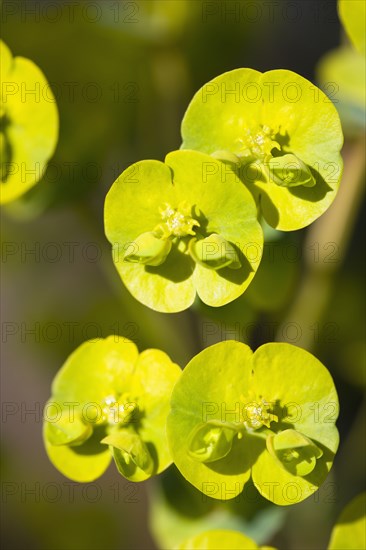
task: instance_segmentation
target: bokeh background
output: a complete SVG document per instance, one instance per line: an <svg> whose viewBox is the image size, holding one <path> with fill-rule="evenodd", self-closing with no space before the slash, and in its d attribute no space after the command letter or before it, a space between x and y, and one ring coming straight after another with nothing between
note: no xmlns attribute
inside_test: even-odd
<svg viewBox="0 0 366 550"><path fill-rule="evenodd" d="M218 311L196 304L186 313L167 315L154 312L134 301L119 281L103 231L103 198L116 177L131 163L148 157L163 160L166 153L180 147L180 121L193 93L211 78L236 67L250 67L262 71L279 68L290 69L315 82L324 79L319 63L329 51L345 42L334 0L221 1L184 0L2 1L2 37L14 54L30 58L42 69L54 91L60 113L60 134L57 150L41 182L22 198L2 210L2 530L4 550L99 550L172 548L173 540L190 533L199 525L241 529L261 543L268 542L282 549L324 549L339 512L365 485L364 391L365 383L364 312L364 258L360 237L365 229L362 214L362 188L364 172L362 141L363 111L358 107L348 130L345 118L346 141L344 151L346 166L340 197L327 213L310 228L288 234L267 230L267 253L254 283L244 297ZM255 348L268 340L288 341L311 350L332 372L340 398L341 414L338 424L342 441L332 472L321 489L310 499L285 510L254 497L221 505L208 501L185 483L173 467L157 479L133 486L120 477L113 465L96 483L80 485L66 480L49 462L42 445L42 407L49 396L51 381L69 353L84 340L113 333L122 334L134 340L141 350L151 346L163 349L182 367L203 347L227 338L240 339ZM342 107L344 82L333 77L336 106Z"/></svg>

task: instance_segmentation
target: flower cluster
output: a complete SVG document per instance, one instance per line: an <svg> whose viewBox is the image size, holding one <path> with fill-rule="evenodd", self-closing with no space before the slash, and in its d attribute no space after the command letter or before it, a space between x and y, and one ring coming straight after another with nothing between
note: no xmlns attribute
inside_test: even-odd
<svg viewBox="0 0 366 550"><path fill-rule="evenodd" d="M151 160L141 161L127 169L113 185L107 196L105 204L105 224L107 236L112 245L115 264L124 283L134 297L151 308L163 312L176 312L188 308L193 302L197 293L203 302L211 306L222 306L232 301L243 293L253 278L261 259L263 247L263 235L253 198L231 169L212 157L195 151L177 151L169 154L164 163Z"/></svg>
<svg viewBox="0 0 366 550"><path fill-rule="evenodd" d="M243 68L224 73L203 86L194 96L185 114L182 124L183 149L195 149L234 164L243 182L251 191L265 220L274 228L287 231L299 229L310 224L326 210L335 198L342 172L342 160L340 154L343 138L339 117L334 106L328 98L310 82L297 74L287 70L275 70L263 73L251 69Z"/></svg>
<svg viewBox="0 0 366 550"><path fill-rule="evenodd" d="M312 494L324 480L330 469L338 444L338 433L334 424L338 415L338 399L332 379L326 368L310 353L289 344L279 343L265 344L253 353L247 345L233 341L226 341L207 348L192 359L184 370L173 391L171 401L171 411L168 417L168 437L174 462L186 479L201 491L219 499L233 498L239 494L250 477L261 494L277 504L285 505L300 501ZM212 486L225 487L225 491L212 492ZM286 494L288 485L293 489L294 494Z"/></svg>
<svg viewBox="0 0 366 550"><path fill-rule="evenodd" d="M44 441L49 458L64 475L76 481L91 481L102 475L113 457L119 472L130 481L141 481L164 470L171 462L165 435L165 427L171 391L181 371L162 351L150 349L139 354L134 343L122 337L110 336L105 339L89 341L80 346L68 359L57 375L52 386L52 395L45 408L44 419Z"/></svg>

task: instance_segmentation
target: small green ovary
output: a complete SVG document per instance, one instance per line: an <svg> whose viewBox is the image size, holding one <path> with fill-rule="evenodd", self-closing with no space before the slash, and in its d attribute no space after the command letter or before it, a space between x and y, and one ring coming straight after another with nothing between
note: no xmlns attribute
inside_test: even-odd
<svg viewBox="0 0 366 550"><path fill-rule="evenodd" d="M323 454L322 450L310 439L293 429L287 429L275 435L268 435L266 442L268 452L280 463L283 468L293 475L303 477L311 473L316 466L317 459L321 458Z"/></svg>
<svg viewBox="0 0 366 550"><path fill-rule="evenodd" d="M137 237L134 242L130 243L124 255L123 260L130 263L138 263L146 265L155 266L161 265L166 259L171 249L172 244L170 240L157 237L153 232L145 232Z"/></svg>
<svg viewBox="0 0 366 550"><path fill-rule="evenodd" d="M140 234L133 242L129 243L126 251L123 257L123 261L130 263L138 263L151 266L158 266L164 263L168 256L171 250L173 241L179 240L185 237L195 235L195 228L200 226L199 222L191 216L191 208L185 200L179 204L177 208L173 208L170 204L166 203L159 209L161 219L161 223L157 224L152 231Z"/></svg>
<svg viewBox="0 0 366 550"><path fill-rule="evenodd" d="M213 462L223 458L228 455L231 450L234 437L237 435L237 427L233 426L229 427L227 423L216 421L212 421L200 424L194 428L189 437L188 452L191 458L204 463Z"/></svg>
<svg viewBox="0 0 366 550"><path fill-rule="evenodd" d="M189 252L191 256L196 262L205 267L216 270L228 267L231 269L240 269L242 266L237 252L232 244L218 234L213 233L208 237L204 239L198 239L192 238L189 244Z"/></svg>
<svg viewBox="0 0 366 550"><path fill-rule="evenodd" d="M301 186L308 187L312 187L316 184L316 180L309 169L306 164L293 154L286 154L282 156L273 158L268 163L267 168L269 171L269 177L273 182L282 187L296 187Z"/></svg>
<svg viewBox="0 0 366 550"><path fill-rule="evenodd" d="M306 164L294 154L286 152L280 143L286 143L288 146L286 134L280 134L280 128L273 129L266 125L262 125L255 132L247 128L244 133L244 137L238 139L239 149L236 154L241 160L244 165L249 164L254 164L258 167L265 178L270 181L281 187L295 187L299 186L312 187L316 184L316 180Z"/></svg>
<svg viewBox="0 0 366 550"><path fill-rule="evenodd" d="M68 409L64 409L60 415L56 417L54 421L48 421L46 427L46 436L48 440L52 445L59 446L67 445L68 446L78 446L84 443L92 435L93 431L92 425L84 421L78 412L73 412Z"/></svg>
<svg viewBox="0 0 366 550"><path fill-rule="evenodd" d="M147 447L139 435L131 430L123 429L111 433L101 441L102 444L109 445L118 470L123 476L134 481L141 481L151 476L154 469L154 461Z"/></svg>

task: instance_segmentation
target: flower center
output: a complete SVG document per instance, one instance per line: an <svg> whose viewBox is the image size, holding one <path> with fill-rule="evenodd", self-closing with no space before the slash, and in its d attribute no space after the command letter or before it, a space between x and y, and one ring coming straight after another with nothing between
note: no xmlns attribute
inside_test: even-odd
<svg viewBox="0 0 366 550"><path fill-rule="evenodd" d="M254 402L247 404L244 408L244 412L242 420L245 427L250 430L257 430L263 426L270 427L270 422L278 422L278 417L270 411L272 405L263 399L260 403Z"/></svg>
<svg viewBox="0 0 366 550"><path fill-rule="evenodd" d="M120 424L126 424L130 422L134 413L138 409L138 405L136 401L132 399L128 394L123 394L118 400L112 395L105 398L102 404L102 417L101 422L105 424L113 425Z"/></svg>
<svg viewBox="0 0 366 550"><path fill-rule="evenodd" d="M177 208L174 208L166 202L160 210L161 217L163 222L157 226L154 231L163 238L167 238L171 236L176 237L184 237L188 235L195 235L194 226L200 227L200 223L190 216L191 208L185 201L180 203Z"/></svg>
<svg viewBox="0 0 366 550"><path fill-rule="evenodd" d="M278 132L265 125L262 125L260 130L255 133L248 129L244 132L244 137L238 140L240 150L236 155L246 161L251 162L255 160L265 161L268 157L272 157L272 150L275 148L281 150L281 147L276 140L276 136Z"/></svg>

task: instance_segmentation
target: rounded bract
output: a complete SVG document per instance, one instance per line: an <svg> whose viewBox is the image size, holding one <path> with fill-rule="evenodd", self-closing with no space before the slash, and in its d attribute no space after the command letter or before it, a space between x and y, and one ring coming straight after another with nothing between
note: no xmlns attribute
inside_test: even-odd
<svg viewBox="0 0 366 550"><path fill-rule="evenodd" d="M251 539L242 533L236 531L220 529L216 529L214 530L206 531L190 538L185 541L180 545L178 550L259 550L271 550L270 547L259 546ZM276 550L273 547L272 550Z"/></svg>
<svg viewBox="0 0 366 550"><path fill-rule="evenodd" d="M352 0L352 3L348 0L338 0L338 10L341 21L353 45L361 54L366 55L366 3L362 0Z"/></svg>
<svg viewBox="0 0 366 550"><path fill-rule="evenodd" d="M193 149L207 153L233 167L255 198L258 206L268 224L277 229L288 231L303 228L318 218L333 202L338 188L343 166L340 152L343 142L342 130L337 112L330 99L308 80L288 70L274 70L263 73L247 68L243 68L227 72L215 78L203 86L194 96L182 120L182 149Z"/></svg>
<svg viewBox="0 0 366 550"><path fill-rule="evenodd" d="M0 203L6 203L15 200L36 184L42 177L48 162L54 152L58 137L58 113L55 99L51 89L43 73L31 60L21 57L13 57L9 48L0 40L0 56L2 89L0 93L0 140L1 164Z"/></svg>

